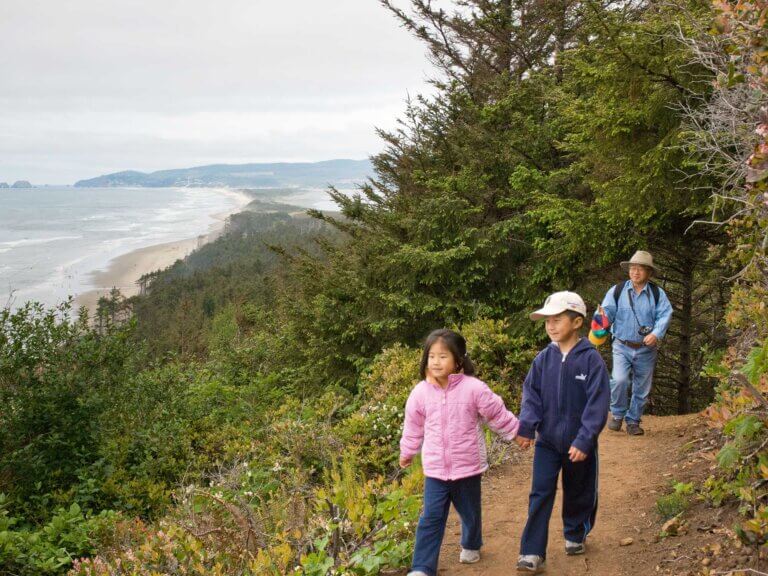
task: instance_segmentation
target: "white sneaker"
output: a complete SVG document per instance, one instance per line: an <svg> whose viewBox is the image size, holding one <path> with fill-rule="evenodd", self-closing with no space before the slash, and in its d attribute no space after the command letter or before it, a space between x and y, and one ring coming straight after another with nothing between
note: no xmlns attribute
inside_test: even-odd
<svg viewBox="0 0 768 576"><path fill-rule="evenodd" d="M579 555L585 553L585 544L583 543L576 542L565 540L565 550L567 555Z"/></svg>
<svg viewBox="0 0 768 576"><path fill-rule="evenodd" d="M477 563L480 559L480 554L479 550L470 550L462 548L459 559L460 563L469 564Z"/></svg>
<svg viewBox="0 0 768 576"><path fill-rule="evenodd" d="M408 573L407 576L430 576L422 571L412 571Z"/></svg>
<svg viewBox="0 0 768 576"><path fill-rule="evenodd" d="M543 557L536 555L520 555L518 559L517 568L517 572L538 573L544 569L544 563L545 561Z"/></svg>

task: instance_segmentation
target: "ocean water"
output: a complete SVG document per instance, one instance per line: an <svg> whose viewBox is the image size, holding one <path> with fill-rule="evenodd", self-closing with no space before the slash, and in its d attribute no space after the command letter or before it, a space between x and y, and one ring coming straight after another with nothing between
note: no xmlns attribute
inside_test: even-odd
<svg viewBox="0 0 768 576"><path fill-rule="evenodd" d="M14 308L32 299L50 306L93 288L90 272L105 269L113 258L142 247L194 237L206 233L218 222L212 215L235 211L243 204L242 197L226 189L200 188L96 188L47 187L30 189L0 189L0 307L10 303Z"/></svg>
<svg viewBox="0 0 768 576"><path fill-rule="evenodd" d="M312 208L317 210L334 212L339 210L338 205L329 197L327 188L306 188L299 189L287 195L276 195L271 198L272 200L305 208ZM343 189L339 188L338 191L348 195L354 194L358 190L352 189Z"/></svg>

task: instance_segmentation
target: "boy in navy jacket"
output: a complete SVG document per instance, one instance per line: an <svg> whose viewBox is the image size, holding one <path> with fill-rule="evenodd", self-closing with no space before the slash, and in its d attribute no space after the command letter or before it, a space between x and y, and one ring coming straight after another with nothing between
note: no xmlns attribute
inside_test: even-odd
<svg viewBox="0 0 768 576"><path fill-rule="evenodd" d="M542 569L546 556L549 523L554 503L560 469L563 475L563 520L567 555L584 554L584 540L594 525L597 507L597 479L598 469L597 438L606 423L610 400L610 387L608 371L600 355L588 340L578 335L586 317L586 307L581 297L573 292L558 292L548 297L543 307L530 315L533 320L545 319L546 330L552 342L536 356L524 383L517 444L527 449L535 438L532 488L530 493L528 519L522 536L518 571L536 573Z"/></svg>

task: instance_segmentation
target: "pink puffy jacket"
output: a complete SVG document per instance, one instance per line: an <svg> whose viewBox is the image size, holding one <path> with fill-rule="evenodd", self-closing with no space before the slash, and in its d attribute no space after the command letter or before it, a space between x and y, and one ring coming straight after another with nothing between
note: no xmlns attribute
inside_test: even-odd
<svg viewBox="0 0 768 576"><path fill-rule="evenodd" d="M494 431L508 441L516 436L519 425L518 419L505 406L502 399L479 379L461 374L449 375L448 385L445 389L423 380L412 391L406 404L404 429L400 444L401 458L411 458L421 450L423 467L425 476L441 480L454 480L476 475L485 471L488 467L485 443L481 425L483 421Z"/></svg>

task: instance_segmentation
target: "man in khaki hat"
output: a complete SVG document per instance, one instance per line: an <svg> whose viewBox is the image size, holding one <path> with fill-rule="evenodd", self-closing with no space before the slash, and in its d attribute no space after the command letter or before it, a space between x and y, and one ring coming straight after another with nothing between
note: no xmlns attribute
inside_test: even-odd
<svg viewBox="0 0 768 576"><path fill-rule="evenodd" d="M608 424L609 430L620 431L624 420L627 424L627 433L631 435L645 434L640 424L644 409L651 390L653 372L656 364L659 341L665 336L670 323L673 310L665 291L649 280L659 272L650 253L645 251L637 251L629 261L621 262L621 268L628 272L629 280L620 283L608 290L602 303L602 307L612 324L611 329L613 336L613 360L611 384L611 415ZM631 400L628 407L628 391L631 384L632 391Z"/></svg>

